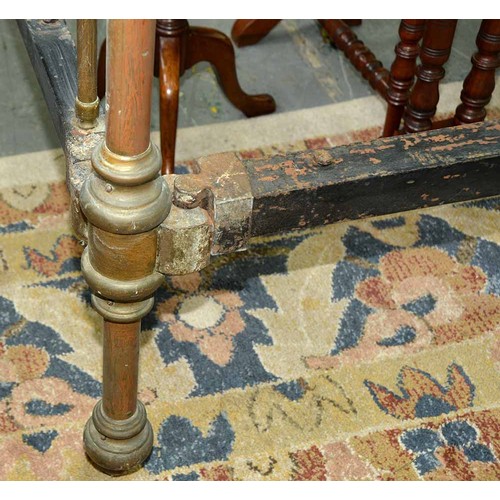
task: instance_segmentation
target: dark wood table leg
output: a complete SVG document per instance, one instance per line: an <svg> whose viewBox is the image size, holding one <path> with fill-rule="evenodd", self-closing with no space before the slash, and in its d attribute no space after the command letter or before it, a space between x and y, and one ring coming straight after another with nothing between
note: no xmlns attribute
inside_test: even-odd
<svg viewBox="0 0 500 500"><path fill-rule="evenodd" d="M252 45L257 43L265 37L281 20L251 19L238 19L233 25L231 32L231 38L238 47L242 47Z"/></svg>
<svg viewBox="0 0 500 500"><path fill-rule="evenodd" d="M162 156L162 173L174 173L175 163L175 144L178 112L179 80L186 70L201 61L207 61L212 64L222 89L232 104L243 112L247 117L258 116L274 112L276 105L274 99L269 94L249 95L243 91L237 79L234 49L229 38L219 31L207 28L191 27L186 20L160 19L157 23L157 75L160 80L160 117Z"/></svg>
<svg viewBox="0 0 500 500"><path fill-rule="evenodd" d="M388 71L364 43L358 38L345 21L341 20L318 20L319 24L323 27L331 41L338 49L342 50L354 66L378 93L385 99L388 88L389 75Z"/></svg>
<svg viewBox="0 0 500 500"><path fill-rule="evenodd" d="M449 57L456 27L457 20L429 20L426 24L420 54L421 63L417 70L417 80L411 92L409 102L403 117L404 123L404 131L408 133L425 131L432 129L432 118L434 117L439 99L439 82L445 75L444 65Z"/></svg>
<svg viewBox="0 0 500 500"><path fill-rule="evenodd" d="M162 157L162 174L173 174L175 169L175 151L180 85L180 78L185 70L185 57L189 27L187 20L179 20L159 19L156 25L156 61L157 69L154 73L159 77L160 91L160 137Z"/></svg>
<svg viewBox="0 0 500 500"><path fill-rule="evenodd" d="M231 40L221 32L211 29L191 26L189 34L186 51L186 69L201 61L207 61L213 66L220 85L230 102L248 117L260 116L274 112L276 107L273 97L268 94L249 95L242 90L237 78L234 49Z"/></svg>
<svg viewBox="0 0 500 500"><path fill-rule="evenodd" d="M158 66L158 76L160 80L160 111L161 139L163 160L162 165L162 173L174 173L175 145L178 111L179 79L185 71L197 63L203 61L207 61L213 66L222 89L232 104L243 112L247 117L258 116L274 112L276 108L275 100L269 94L249 95L243 91L237 79L234 49L229 38L222 33L213 29L194 27L190 27L187 20L178 20L163 19L157 20Z"/></svg>
<svg viewBox="0 0 500 500"><path fill-rule="evenodd" d="M388 105L383 132L383 137L393 136L399 129L404 110L410 95L410 90L414 81L416 70L416 60L420 51L419 43L423 35L425 24L425 20L402 20L399 29L400 42L396 46L395 50L396 56L390 70L389 86L386 97Z"/></svg>
<svg viewBox="0 0 500 500"><path fill-rule="evenodd" d="M464 82L461 98L462 103L457 107L454 122L456 124L465 124L477 122L484 120L486 113L485 106L490 102L493 91L495 87L495 71L500 65L500 20L487 19L482 22L476 41L478 51L472 56L472 68Z"/></svg>

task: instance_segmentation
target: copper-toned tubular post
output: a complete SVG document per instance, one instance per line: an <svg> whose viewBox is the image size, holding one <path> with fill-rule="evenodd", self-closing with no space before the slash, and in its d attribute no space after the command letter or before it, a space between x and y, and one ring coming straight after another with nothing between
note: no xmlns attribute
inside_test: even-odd
<svg viewBox="0 0 500 500"><path fill-rule="evenodd" d="M154 61L155 20L109 20L107 31L107 48L106 101L107 105L106 124L106 143L108 148L115 153L128 156L134 156L144 152L148 148L150 141L150 128L152 81L144 76L152 74ZM134 46L134 50L129 49Z"/></svg>
<svg viewBox="0 0 500 500"><path fill-rule="evenodd" d="M152 449L153 433L143 404L137 400L138 388L139 344L141 318L151 310L154 300L152 295L161 282L163 277L155 271L157 244L157 228L171 209L168 187L160 175L161 159L159 151L150 141L151 91L152 87L155 37L155 20L109 20L107 32L108 47L106 70L106 140L97 146L92 157L93 170L85 181L80 194L80 204L88 222L88 244L82 255L82 271L92 290L92 303L104 319L103 352L103 399L97 403L84 431L84 443L87 454L102 469L116 473L129 471L144 461Z"/></svg>
<svg viewBox="0 0 500 500"><path fill-rule="evenodd" d="M92 128L95 126L99 111L99 100L97 94L97 20L93 19L79 19L77 22L77 62L78 84L78 95L75 104L75 108L79 126L83 128Z"/></svg>
<svg viewBox="0 0 500 500"><path fill-rule="evenodd" d="M138 371L139 339L141 323L138 321L133 323L123 324L104 321L104 337L103 344L104 348L103 393L103 408L107 416L116 420L124 420L133 415L136 409L137 401Z"/></svg>
<svg viewBox="0 0 500 500"><path fill-rule="evenodd" d="M150 123L152 80L144 76L153 74L154 52L155 22L147 20L109 20L108 24L107 81L106 95L107 101L106 128L106 145L112 152L126 156L134 156L142 153L149 148L150 140ZM125 324L114 323L104 320L104 356L103 399L104 410L109 417L119 420L128 418L136 409L138 361L138 341L140 330L140 322Z"/></svg>

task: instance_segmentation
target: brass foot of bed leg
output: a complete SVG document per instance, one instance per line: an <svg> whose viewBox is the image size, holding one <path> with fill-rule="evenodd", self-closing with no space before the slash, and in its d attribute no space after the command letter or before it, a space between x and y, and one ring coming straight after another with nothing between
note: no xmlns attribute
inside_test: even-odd
<svg viewBox="0 0 500 500"><path fill-rule="evenodd" d="M147 419L146 412L143 404L138 401L136 412L129 418L125 420L117 420L109 418L104 412L101 399L95 407L92 416L87 423L84 432L84 445L87 453L93 462L104 470L114 473L128 471L133 469L147 458L151 451L153 443L153 433L151 425Z"/></svg>

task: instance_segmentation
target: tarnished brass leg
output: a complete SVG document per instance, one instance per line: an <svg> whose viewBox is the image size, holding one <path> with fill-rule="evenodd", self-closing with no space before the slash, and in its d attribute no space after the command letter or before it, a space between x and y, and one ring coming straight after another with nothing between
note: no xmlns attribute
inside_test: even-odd
<svg viewBox="0 0 500 500"><path fill-rule="evenodd" d="M99 112L99 99L97 95L97 20L93 19L79 19L77 22L77 59L78 81L78 94L75 101L75 109L79 127L86 129L92 128L96 125Z"/></svg>
<svg viewBox="0 0 500 500"><path fill-rule="evenodd" d="M94 151L92 160L93 170L85 182L80 195L81 208L88 221L88 245L82 256L82 271L93 293L91 302L104 319L104 350L103 399L97 404L84 432L84 443L87 454L101 468L116 473L128 471L144 461L152 449L153 435L144 407L137 399L140 320L152 309L154 292L162 282L163 276L155 271L158 233L158 227L170 211L170 194L167 184L160 175L161 157L158 149L150 143L150 110L155 38L155 20L110 20L108 24L106 140Z"/></svg>

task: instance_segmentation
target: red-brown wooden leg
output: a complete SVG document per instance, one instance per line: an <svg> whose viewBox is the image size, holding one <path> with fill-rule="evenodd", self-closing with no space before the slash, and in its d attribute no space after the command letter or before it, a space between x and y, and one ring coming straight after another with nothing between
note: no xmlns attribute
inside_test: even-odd
<svg viewBox="0 0 500 500"><path fill-rule="evenodd" d="M159 42L159 71L160 95L160 135L162 158L162 174L173 174L175 167L175 149L178 113L181 64L180 58L181 50L180 44L182 40L178 37L172 37L166 38L160 37Z"/></svg>
<svg viewBox="0 0 500 500"><path fill-rule="evenodd" d="M417 80L411 92L409 103L404 114L404 131L408 133L424 131L432 129L432 118L434 117L439 99L439 82L445 75L444 65L449 57L457 22L456 20L430 20L426 23L420 55L421 63L417 70Z"/></svg>
<svg viewBox="0 0 500 500"><path fill-rule="evenodd" d="M257 43L267 35L281 20L251 19L238 19L233 25L231 32L231 38L238 47L242 47L252 45Z"/></svg>
<svg viewBox="0 0 500 500"><path fill-rule="evenodd" d="M264 115L274 112L276 108L275 100L269 94L249 95L243 91L237 79L234 48L229 38L221 32L211 29L195 27L191 26L186 49L186 69L201 61L207 61L211 63L217 75L219 83L230 102L248 117Z"/></svg>
<svg viewBox="0 0 500 500"><path fill-rule="evenodd" d="M236 46L242 47L256 44L266 36L281 20L251 19L237 19L233 25L231 32L231 37ZM362 20L342 20L349 26L358 26L362 24Z"/></svg>
<svg viewBox="0 0 500 500"><path fill-rule="evenodd" d="M383 137L393 136L398 130L404 110L410 95L410 90L414 80L416 69L416 60L420 51L419 43L422 37L425 25L425 20L402 20L399 29L400 40L395 49L396 57L390 69L389 88L386 96L388 104L383 132Z"/></svg>
<svg viewBox="0 0 500 500"><path fill-rule="evenodd" d="M362 41L361 42L345 21L328 19L330 20L318 20L319 23L326 32L331 41L336 47L344 52L354 66L376 91L385 98L388 89L389 73L383 65Z"/></svg>
<svg viewBox="0 0 500 500"><path fill-rule="evenodd" d="M478 51L472 56L472 68L464 82L461 97L462 104L457 107L454 122L456 124L465 124L483 121L486 115L485 106L490 102L493 91L495 87L495 71L500 65L500 20L493 20L483 20L476 41Z"/></svg>

